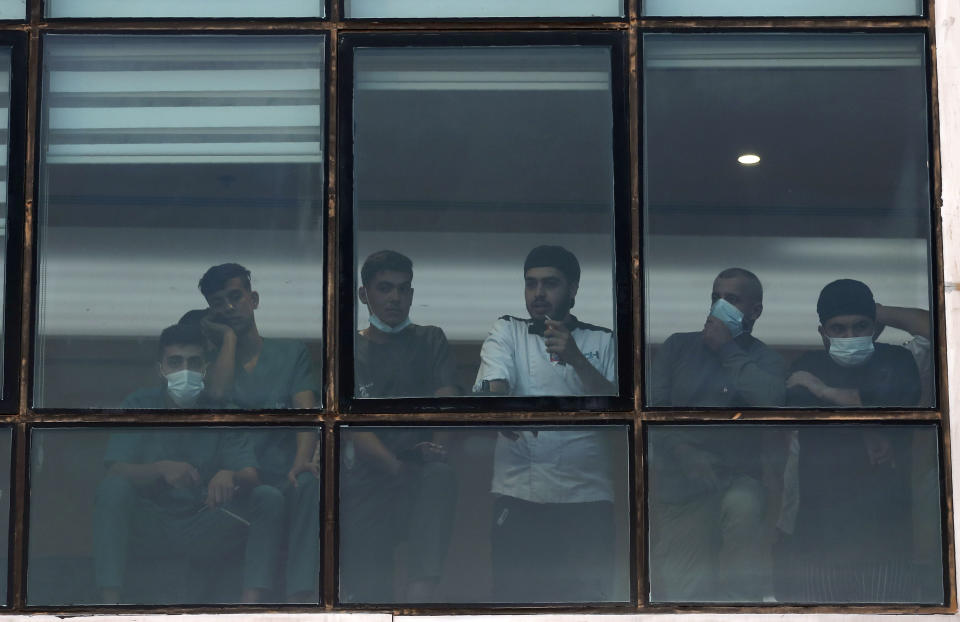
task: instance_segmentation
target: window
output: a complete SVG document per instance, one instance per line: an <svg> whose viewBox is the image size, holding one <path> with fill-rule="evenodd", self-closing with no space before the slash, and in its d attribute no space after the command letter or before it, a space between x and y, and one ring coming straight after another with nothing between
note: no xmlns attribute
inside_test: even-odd
<svg viewBox="0 0 960 622"><path fill-rule="evenodd" d="M715 0L323 0L160 2L97 0L28 0L0 6L0 297L0 523L11 535L0 556L0 608L13 614L240 612L447 614L554 613L956 613L946 331L949 234L942 231L937 55L953 42L936 39L935 0Z"/></svg>

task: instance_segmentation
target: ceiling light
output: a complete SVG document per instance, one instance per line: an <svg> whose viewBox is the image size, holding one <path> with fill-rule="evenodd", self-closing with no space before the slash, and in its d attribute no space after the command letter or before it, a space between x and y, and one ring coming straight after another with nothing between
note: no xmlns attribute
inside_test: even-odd
<svg viewBox="0 0 960 622"><path fill-rule="evenodd" d="M757 165L760 161L760 157L755 154L744 154L738 157L738 163L745 165Z"/></svg>

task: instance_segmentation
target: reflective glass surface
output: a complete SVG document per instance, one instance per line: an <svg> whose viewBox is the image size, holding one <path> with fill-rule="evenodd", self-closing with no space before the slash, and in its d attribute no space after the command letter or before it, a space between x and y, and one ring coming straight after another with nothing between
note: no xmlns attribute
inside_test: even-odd
<svg viewBox="0 0 960 622"><path fill-rule="evenodd" d="M644 16L723 16L803 16L818 17L841 16L906 16L922 14L922 0L641 0Z"/></svg>
<svg viewBox="0 0 960 622"><path fill-rule="evenodd" d="M922 34L807 34L707 35L653 34L644 36L645 250L647 404L658 406L697 407L931 407L934 403L931 306L930 219L926 79Z"/></svg>
<svg viewBox="0 0 960 622"><path fill-rule="evenodd" d="M41 148L40 241L34 405L40 407L101 408L218 408L267 409L313 407L320 396L315 361L322 361L324 131L323 90L324 38L319 36L205 36L51 35L44 38L44 104ZM163 329L177 324L188 327L162 338ZM203 393L196 391L204 373Z"/></svg>
<svg viewBox="0 0 960 622"><path fill-rule="evenodd" d="M648 428L650 596L652 602L777 603L828 604L871 603L943 603L943 556L937 425L767 425L729 424L682 426L659 425Z"/></svg>
<svg viewBox="0 0 960 622"><path fill-rule="evenodd" d="M0 257L5 258L0 260L0 264L4 264L7 253L7 219L9 202L8 177L8 155L10 130L11 60L11 51L7 49L0 49ZM0 266L0 303L4 300L6 289L6 271L5 266ZM2 351L6 332L6 328L2 319L0 319L0 351ZM5 388L4 379L0 376L0 392ZM0 9L0 19L4 13Z"/></svg>
<svg viewBox="0 0 960 622"><path fill-rule="evenodd" d="M318 603L320 556L319 471L318 428L127 427L36 429L31 437L28 605L126 604Z"/></svg>
<svg viewBox="0 0 960 622"><path fill-rule="evenodd" d="M340 497L339 600L344 603L594 603L627 601L630 597L629 427L613 426L462 427L345 426L340 431Z"/></svg>
<svg viewBox="0 0 960 622"><path fill-rule="evenodd" d="M404 0L389 2L378 0L345 0L345 16L349 18L421 18L486 17L618 17L623 15L623 0Z"/></svg>
<svg viewBox="0 0 960 622"><path fill-rule="evenodd" d="M613 248L614 162L610 47L585 45L576 47L358 48L355 53L354 130L355 261L359 287L356 309L355 396L377 398L464 395L616 395L617 389Z"/></svg>
<svg viewBox="0 0 960 622"><path fill-rule="evenodd" d="M3 0L0 4L0 19L9 20L26 20L26 0Z"/></svg>
<svg viewBox="0 0 960 622"><path fill-rule="evenodd" d="M166 0L159 2L148 0L46 0L46 13L48 17L95 18L146 17L156 18L173 17L205 17L209 18L228 17L324 17L324 0Z"/></svg>

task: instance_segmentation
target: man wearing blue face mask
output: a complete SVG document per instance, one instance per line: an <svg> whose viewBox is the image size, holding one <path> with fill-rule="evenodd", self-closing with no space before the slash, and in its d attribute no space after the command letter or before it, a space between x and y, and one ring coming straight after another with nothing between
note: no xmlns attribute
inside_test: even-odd
<svg viewBox="0 0 960 622"><path fill-rule="evenodd" d="M714 281L711 296L711 306L703 329L697 332L675 333L666 339L653 362L649 399L652 406L698 407L774 407L783 405L785 365L780 356L750 334L763 309L763 288L756 274L741 268L730 268L721 272Z"/></svg>
<svg viewBox="0 0 960 622"><path fill-rule="evenodd" d="M660 599L684 601L749 602L760 600L772 590L764 569L770 551L762 535L764 497L760 482L761 437L756 430L701 426L675 429L661 434L651 456L651 589ZM702 331L673 334L663 343L653 363L649 398L652 405L683 407L771 407L783 405L785 365L781 357L750 333L762 312L763 288L755 274L740 267L723 270L713 282L710 309Z"/></svg>
<svg viewBox="0 0 960 622"><path fill-rule="evenodd" d="M841 279L824 286L816 305L821 325L818 329L825 349L806 353L795 362L787 382L789 405L804 407L914 407L920 398L919 372L910 352L903 347L877 343L876 303L869 287L862 282L850 279Z"/></svg>
<svg viewBox="0 0 960 622"><path fill-rule="evenodd" d="M157 369L162 381L159 385L138 390L126 397L121 404L121 408L127 409L211 408L212 404L204 392L205 387L204 380L207 368L204 349L204 338L199 326L176 324L163 330L160 336Z"/></svg>

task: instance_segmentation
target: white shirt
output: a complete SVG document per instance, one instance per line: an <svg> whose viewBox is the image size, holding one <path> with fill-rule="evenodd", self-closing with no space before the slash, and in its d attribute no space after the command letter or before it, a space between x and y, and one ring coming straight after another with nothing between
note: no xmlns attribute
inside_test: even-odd
<svg viewBox="0 0 960 622"><path fill-rule="evenodd" d="M542 336L529 333L530 320L508 316L503 316L495 322L482 346L480 367L473 390L480 391L483 381L506 380L510 388L510 394L516 396L533 396L537 395L566 396L586 395L586 391L576 371L569 365L556 361L551 361ZM616 386L616 345L611 331L576 321L571 332L575 343L590 363L608 380Z"/></svg>
<svg viewBox="0 0 960 622"><path fill-rule="evenodd" d="M573 428L569 430L547 430L539 432L518 432L515 440L500 433L495 449L491 492L535 503L580 503L613 500L610 448L605 446L602 432ZM484 380L507 380L513 395L583 395L586 391L572 366L551 361L542 336L528 333L531 320L505 316L495 323L483 345L481 353L482 362L473 391L479 391ZM616 384L616 345L609 330L577 322L571 332L577 346L590 362L609 381Z"/></svg>

